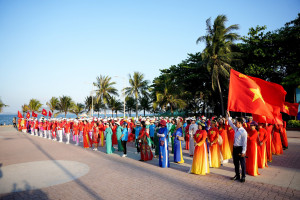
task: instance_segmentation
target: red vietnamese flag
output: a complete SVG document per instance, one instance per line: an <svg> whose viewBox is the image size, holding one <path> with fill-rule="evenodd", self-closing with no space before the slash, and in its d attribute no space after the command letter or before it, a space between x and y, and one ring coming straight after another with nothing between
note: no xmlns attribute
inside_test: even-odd
<svg viewBox="0 0 300 200"><path fill-rule="evenodd" d="M283 125L282 114L280 113L278 113L275 115L274 116L273 124L276 124Z"/></svg>
<svg viewBox="0 0 300 200"><path fill-rule="evenodd" d="M253 114L252 113L253 121L254 121L258 123L267 123L267 119L266 116L259 115Z"/></svg>
<svg viewBox="0 0 300 200"><path fill-rule="evenodd" d="M243 112L255 114L269 117L273 118L273 114L276 114L280 112L280 108L283 104L286 92L284 91L283 87L277 84L264 81L260 79L247 76L236 71L231 68L228 101L228 105L227 110L239 112ZM278 93L274 93L275 90Z"/></svg>
<svg viewBox="0 0 300 200"><path fill-rule="evenodd" d="M294 103L284 102L284 104L281 108L281 112L283 112L291 116L297 116L298 112L299 103L298 105L298 103Z"/></svg>
<svg viewBox="0 0 300 200"><path fill-rule="evenodd" d="M18 118L23 118L22 114L18 111Z"/></svg>
<svg viewBox="0 0 300 200"><path fill-rule="evenodd" d="M30 117L30 113L28 111L26 117L28 120Z"/></svg>
<svg viewBox="0 0 300 200"><path fill-rule="evenodd" d="M42 115L47 116L47 112L44 108L42 111Z"/></svg>
<svg viewBox="0 0 300 200"><path fill-rule="evenodd" d="M32 117L37 117L37 115L33 110L32 113Z"/></svg>
<svg viewBox="0 0 300 200"><path fill-rule="evenodd" d="M52 114L49 110L49 116L51 119L52 115Z"/></svg>

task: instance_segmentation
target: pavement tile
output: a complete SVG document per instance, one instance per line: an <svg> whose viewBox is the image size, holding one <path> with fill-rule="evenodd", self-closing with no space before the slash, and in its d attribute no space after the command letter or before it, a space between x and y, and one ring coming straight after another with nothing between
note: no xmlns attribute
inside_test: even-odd
<svg viewBox="0 0 300 200"><path fill-rule="evenodd" d="M2 166L26 162L49 160L68 160L81 162L89 166L90 170L87 174L75 180L61 184L30 191L6 194L0 194L0 199L26 198L49 199L135 199L139 198L148 199L300 199L300 185L298 189L297 182L300 170L300 132L295 132L288 131L289 147L282 156L274 156L274 161L270 164L269 168L263 169L259 169L261 175L256 177L246 176L246 183L228 180L234 174L232 159L229 163L218 169L211 169L211 174L204 176L191 175L187 173L192 162L191 158L184 156L185 163L181 165L171 162L171 167L167 169L158 168L158 159L147 162L139 162L139 155L134 154L135 150L132 144L128 144L128 158L121 158L122 153L120 152L110 155L105 154L105 147L99 147L97 152L77 146L72 144L68 145L37 137L17 132L11 128L4 128L0 127L0 133L1 137L0 142L0 155ZM183 150L184 155L188 155L187 151ZM170 159L172 162L173 157L171 154ZM150 192L145 193L145 189ZM11 138L6 141L5 138Z"/></svg>

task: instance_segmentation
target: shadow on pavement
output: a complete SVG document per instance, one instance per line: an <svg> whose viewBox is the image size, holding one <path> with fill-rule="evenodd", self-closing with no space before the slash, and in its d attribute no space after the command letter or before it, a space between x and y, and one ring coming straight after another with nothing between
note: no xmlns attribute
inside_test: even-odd
<svg viewBox="0 0 300 200"><path fill-rule="evenodd" d="M35 199L44 200L49 199L49 198L46 193L39 189L35 189L31 187L28 183L29 182L24 181L25 186L25 190L24 192L24 188L18 188L18 184L14 183L11 193L2 195L1 193L0 198L4 200L7 199Z"/></svg>
<svg viewBox="0 0 300 200"><path fill-rule="evenodd" d="M32 144L36 146L37 150L38 149L51 160L66 174L72 179L74 178L73 174L68 171L70 170L67 169L58 162L50 155L38 144L29 137L26 137ZM74 179L73 181L80 187L93 197L93 198L98 199L102 199L94 190L86 186L83 182L78 179Z"/></svg>

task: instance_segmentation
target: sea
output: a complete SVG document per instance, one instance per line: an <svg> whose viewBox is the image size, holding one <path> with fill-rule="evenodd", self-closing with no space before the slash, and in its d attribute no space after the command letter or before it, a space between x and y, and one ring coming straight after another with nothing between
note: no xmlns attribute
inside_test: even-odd
<svg viewBox="0 0 300 200"><path fill-rule="evenodd" d="M5 125L13 125L13 119L15 116L17 120L17 114L13 115L14 114L0 114L0 126ZM75 118L78 117L74 114L68 114L67 113L66 118ZM65 116L64 114L60 114L55 118L61 118L59 117L65 118ZM103 114L99 114L99 118L100 117L104 118L106 116ZM125 115L121 113L121 114L116 115L119 117L123 117ZM38 119L45 116L38 114ZM107 117L112 117L112 115L110 114L106 114ZM132 112L131 117L135 117L135 113L133 113ZM94 117L98 117L98 114L94 114ZM150 114L146 114L146 116L153 116ZM114 117L116 117L115 113L113 116ZM128 117L127 115L126 113L126 117ZM46 117L44 118L48 118L50 117Z"/></svg>

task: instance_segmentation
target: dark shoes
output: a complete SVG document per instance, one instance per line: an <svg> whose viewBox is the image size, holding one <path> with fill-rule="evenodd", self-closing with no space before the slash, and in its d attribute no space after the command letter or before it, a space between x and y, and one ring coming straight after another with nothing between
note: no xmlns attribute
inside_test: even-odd
<svg viewBox="0 0 300 200"><path fill-rule="evenodd" d="M232 180L240 180L240 177L239 176L235 176L230 179Z"/></svg>
<svg viewBox="0 0 300 200"><path fill-rule="evenodd" d="M245 182L245 177L242 177L240 181L243 183Z"/></svg>

